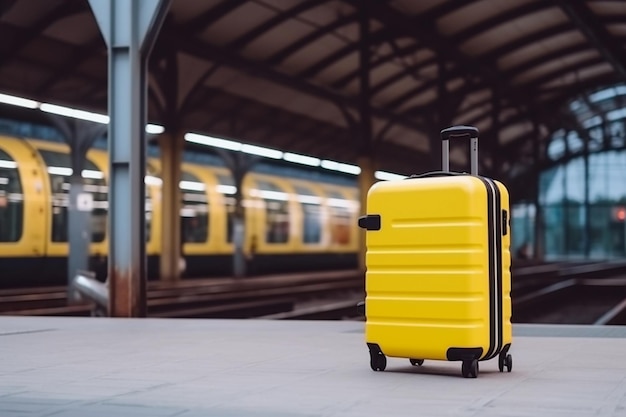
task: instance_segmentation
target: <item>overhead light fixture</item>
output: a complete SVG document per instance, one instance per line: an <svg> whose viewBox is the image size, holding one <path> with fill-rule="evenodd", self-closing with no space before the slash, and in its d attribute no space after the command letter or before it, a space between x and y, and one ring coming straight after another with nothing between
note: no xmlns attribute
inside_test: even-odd
<svg viewBox="0 0 626 417"><path fill-rule="evenodd" d="M103 124L109 124L109 116L101 114L56 105L47 103L43 103L38 107L43 111L49 113L54 114L85 120Z"/></svg>
<svg viewBox="0 0 626 417"><path fill-rule="evenodd" d="M186 141L203 145L215 147L229 150L238 151L242 149L242 144L239 142L209 136L193 133L186 133L184 137Z"/></svg>
<svg viewBox="0 0 626 417"><path fill-rule="evenodd" d="M239 151L272 159L283 159L288 162L310 166L320 166L325 169L355 175L361 174L361 168L355 165L329 160L321 160L315 157L277 150L254 145L244 144L240 142L190 132L185 134L185 140L192 143L235 151ZM45 112L104 124L108 124L110 119L108 115L81 110L48 103L41 103L34 100L4 94L0 94L0 103L2 103L34 109L38 108ZM150 134L160 134L165 131L164 127L156 124L146 124L145 131ZM379 179L405 178L397 174L376 171L375 176ZM0 161L0 168L16 168L17 164L13 165L8 161ZM618 114L614 113L613 117L619 118L624 117L622 113ZM152 180L147 179L147 185Z"/></svg>
<svg viewBox="0 0 626 417"><path fill-rule="evenodd" d="M355 175L359 175L361 172L361 168L357 166L338 162L329 160L321 160L321 167L330 170L342 172Z"/></svg>
<svg viewBox="0 0 626 417"><path fill-rule="evenodd" d="M34 109L38 108L40 103L36 101L19 97L4 94L0 94L0 103L2 103L16 106Z"/></svg>
<svg viewBox="0 0 626 417"><path fill-rule="evenodd" d="M287 152L283 154L283 159L289 162L312 166L319 166L322 161L318 158Z"/></svg>
<svg viewBox="0 0 626 417"><path fill-rule="evenodd" d="M407 177L406 176L384 171L376 171L374 175L376 179L387 181L390 180L395 180L404 179Z"/></svg>
<svg viewBox="0 0 626 417"><path fill-rule="evenodd" d="M275 159L281 159L283 156L283 152L273 149L261 147L260 146L244 144L241 149L241 153L242 152L254 155Z"/></svg>
<svg viewBox="0 0 626 417"><path fill-rule="evenodd" d="M147 124L146 127L146 133L153 134L159 134L163 133L165 129L164 128L163 126L152 124Z"/></svg>

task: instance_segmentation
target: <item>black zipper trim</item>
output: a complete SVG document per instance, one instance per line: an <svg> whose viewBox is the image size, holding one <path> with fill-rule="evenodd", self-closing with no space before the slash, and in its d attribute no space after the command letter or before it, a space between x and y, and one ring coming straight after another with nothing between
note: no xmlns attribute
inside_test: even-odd
<svg viewBox="0 0 626 417"><path fill-rule="evenodd" d="M493 353L496 343L496 332L497 326L494 325L497 319L496 314L496 306L494 301L496 298L496 276L494 257L495 250L494 246L495 242L494 235L494 217L493 213L494 207L494 191L487 178L482 177L478 177L485 185L487 193L487 219L488 251L489 290L489 346L486 351L485 358L489 357Z"/></svg>
<svg viewBox="0 0 626 417"><path fill-rule="evenodd" d="M494 220L496 227L496 239L495 243L496 251L496 277L497 287L496 291L498 310L497 309L498 325L498 343L497 348L492 355L491 358L495 357L503 348L504 331L503 298L503 286L502 281L503 277L502 254L502 240L503 232L501 198L500 189L494 180L490 180L492 183L495 190L495 195L496 211Z"/></svg>
<svg viewBox="0 0 626 417"><path fill-rule="evenodd" d="M502 274L502 235L501 212L501 194L497 185L492 179L486 178L481 178L487 187L489 196L492 198L488 203L489 229L489 251L490 255L489 259L490 269L490 314L492 319L490 323L490 347L483 360L487 360L493 358L501 351L503 342Z"/></svg>

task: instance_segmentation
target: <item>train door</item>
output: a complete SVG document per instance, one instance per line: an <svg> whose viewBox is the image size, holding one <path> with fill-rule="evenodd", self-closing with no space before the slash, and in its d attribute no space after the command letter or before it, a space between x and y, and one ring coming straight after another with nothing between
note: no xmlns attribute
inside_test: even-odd
<svg viewBox="0 0 626 417"><path fill-rule="evenodd" d="M58 284L66 281L67 272L68 240L69 201L70 179L72 171L69 148L65 145L32 141L40 156L45 168L44 181L49 196L47 217L48 226L46 233L46 268L54 272L55 279ZM93 160L92 150L88 154L82 173L84 192L92 194L91 224L90 222L91 236L90 255L98 254L97 259L92 259L90 268L97 269L99 278L104 278L104 274L102 254L106 253L106 222L108 211L108 189L104 173Z"/></svg>

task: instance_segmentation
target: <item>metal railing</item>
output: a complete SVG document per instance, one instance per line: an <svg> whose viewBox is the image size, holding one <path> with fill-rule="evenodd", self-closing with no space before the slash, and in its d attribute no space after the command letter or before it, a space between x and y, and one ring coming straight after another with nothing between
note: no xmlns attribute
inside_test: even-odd
<svg viewBox="0 0 626 417"><path fill-rule="evenodd" d="M92 316L103 317L108 316L109 293L108 282L103 283L95 279L95 273L88 271L78 271L72 283L73 289L84 299L86 299L94 303L94 307L92 311Z"/></svg>

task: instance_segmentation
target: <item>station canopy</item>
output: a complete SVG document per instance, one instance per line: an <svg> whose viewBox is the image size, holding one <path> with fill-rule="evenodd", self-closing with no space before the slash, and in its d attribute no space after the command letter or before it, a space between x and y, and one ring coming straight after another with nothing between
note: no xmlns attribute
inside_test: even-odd
<svg viewBox="0 0 626 417"><path fill-rule="evenodd" d="M368 102L372 119L371 152L376 155L379 169L405 174L439 168L437 132L452 124L473 124L481 130L481 171L505 179L539 163L547 154L546 140L560 128L561 113L576 96L626 80L626 6L623 1L493 0L330 0L173 0L151 55L149 109L150 122L277 149L354 164L364 148L360 117ZM5 0L0 3L0 92L102 113L107 110L107 51L87 0ZM464 163L464 149L454 149L453 162ZM362 88L368 72L369 88Z"/></svg>

